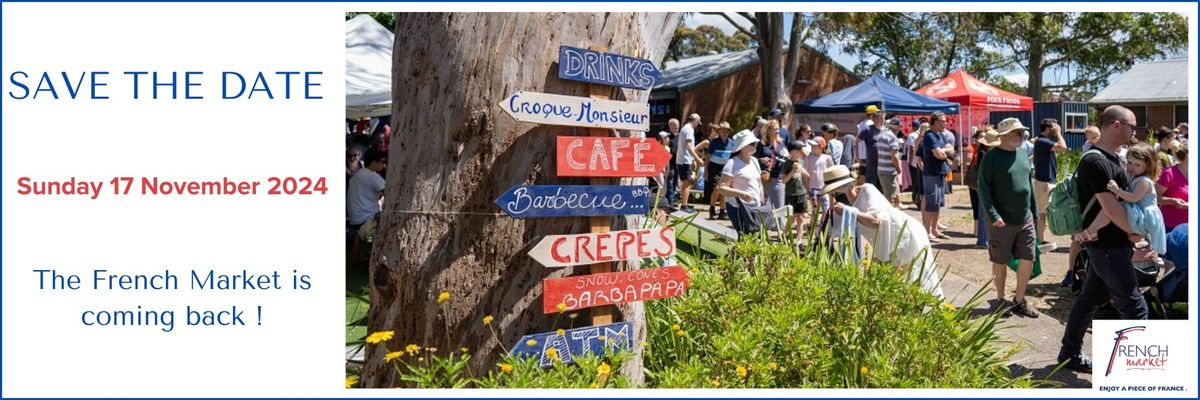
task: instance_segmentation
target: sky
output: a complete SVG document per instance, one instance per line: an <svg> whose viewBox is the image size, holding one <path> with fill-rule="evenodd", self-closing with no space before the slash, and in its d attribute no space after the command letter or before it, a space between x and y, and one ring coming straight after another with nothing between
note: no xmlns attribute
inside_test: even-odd
<svg viewBox="0 0 1200 400"><path fill-rule="evenodd" d="M692 28L702 25L711 25L719 28L727 34L733 34L737 30L724 18L717 15L707 15L695 13L685 18L685 25ZM860 62L859 57L848 55L835 46L830 46L827 52L831 58L843 66L851 70ZM1017 66L1007 70L1002 71L998 74L1013 82L1023 86L1028 83L1028 75ZM1056 74L1065 74L1065 71L1057 70L1048 70L1044 75L1046 84L1054 84L1060 81ZM737 15L731 16L748 28L751 24L743 18ZM790 30L792 18L788 14L785 19L785 33Z"/></svg>

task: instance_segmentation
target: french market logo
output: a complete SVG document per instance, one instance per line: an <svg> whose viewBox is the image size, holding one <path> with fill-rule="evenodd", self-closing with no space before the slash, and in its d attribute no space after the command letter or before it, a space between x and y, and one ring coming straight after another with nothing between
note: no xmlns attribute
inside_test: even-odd
<svg viewBox="0 0 1200 400"><path fill-rule="evenodd" d="M1115 331L1116 335L1112 351L1105 376L1111 375L1115 365L1124 366L1124 370L1154 370L1165 371L1168 358L1168 346L1164 345L1147 343L1142 334L1147 330L1144 326L1134 326ZM1137 339L1130 337L1133 332L1138 332Z"/></svg>

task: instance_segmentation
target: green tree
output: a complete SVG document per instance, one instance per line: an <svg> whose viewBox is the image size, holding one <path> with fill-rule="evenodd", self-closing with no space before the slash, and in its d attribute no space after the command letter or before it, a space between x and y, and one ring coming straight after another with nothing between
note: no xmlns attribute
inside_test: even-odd
<svg viewBox="0 0 1200 400"><path fill-rule="evenodd" d="M1143 13L1108 12L1104 13L1005 13L983 14L986 40L1011 52L1015 61L1030 76L1026 94L1038 100L1042 100L1046 90L1081 93L1094 92L1105 86L1113 75L1127 70L1136 62L1159 58L1185 50L1188 43L1187 21L1182 15L1173 13ZM1065 82L1055 85L1044 85L1044 72L1053 67L1072 67L1073 71Z"/></svg>
<svg viewBox="0 0 1200 400"><path fill-rule="evenodd" d="M705 12L701 14L720 15L742 33L752 38L760 61L761 81L761 90L760 105L769 108L779 108L790 115L792 101L790 97L791 88L795 81L800 61L802 44L811 38L816 31L812 29L821 17L822 13L749 13L744 12L732 13ZM785 20L789 14L792 21L787 41L784 40ZM737 21L734 16L738 16L749 24Z"/></svg>
<svg viewBox="0 0 1200 400"><path fill-rule="evenodd" d="M865 58L863 62L855 66L855 72L861 75L881 74L904 87L914 89L961 68L984 79L991 77L989 72L1006 63L1005 58L993 50L988 50L979 44L984 20L972 13L827 13L818 21L818 41L824 46L839 45L845 53Z"/></svg>
<svg viewBox="0 0 1200 400"><path fill-rule="evenodd" d="M349 20L361 14L368 14L379 23L390 30L395 28L395 13L391 12L347 12L345 19Z"/></svg>
<svg viewBox="0 0 1200 400"><path fill-rule="evenodd" d="M715 53L721 54L749 49L752 41L750 36L742 32L737 32L732 36L726 34L718 28L710 25L700 25L694 29L680 25L676 30L665 58L676 61L683 59Z"/></svg>

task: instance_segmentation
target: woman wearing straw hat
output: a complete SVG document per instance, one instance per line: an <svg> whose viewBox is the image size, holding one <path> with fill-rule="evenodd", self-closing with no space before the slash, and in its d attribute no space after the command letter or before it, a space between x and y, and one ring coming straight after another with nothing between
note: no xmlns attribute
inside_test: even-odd
<svg viewBox="0 0 1200 400"><path fill-rule="evenodd" d="M855 186L846 166L836 165L824 171L824 194L842 193L848 197L852 205L837 203L832 205L831 212L835 221L853 208L855 220L852 233L832 229L835 235L849 238L855 234L873 244L870 254L862 255L884 262L891 262L901 271L908 269L910 280L919 283L923 290L938 297L943 297L930 243L920 221L897 208L876 188L870 184Z"/></svg>
<svg viewBox="0 0 1200 400"><path fill-rule="evenodd" d="M704 191L705 199L710 203L709 219L718 219L725 216L726 212L720 201L721 197L715 190L724 166L732 156L732 152L729 148L732 143L730 139L731 125L723 120L713 131L709 138L699 143L696 147L696 152L705 151L709 157L706 167L706 177Z"/></svg>
<svg viewBox="0 0 1200 400"><path fill-rule="evenodd" d="M735 230L741 233L746 232L745 223L741 218L738 202L738 198L747 206L756 206L764 203L761 173L758 161L753 157L756 150L754 145L759 142L749 130L743 130L733 137L732 149L734 156L724 165L716 192L725 196L727 213Z"/></svg>
<svg viewBox="0 0 1200 400"><path fill-rule="evenodd" d="M986 234L986 229L987 223L979 204L978 183L979 170L982 163L983 158L987 151L1000 145L1001 139L999 133L989 127L985 126L983 131L980 132L976 141L977 143L967 171L964 178L966 184L970 191L973 213L976 223L977 246L984 247L987 245Z"/></svg>

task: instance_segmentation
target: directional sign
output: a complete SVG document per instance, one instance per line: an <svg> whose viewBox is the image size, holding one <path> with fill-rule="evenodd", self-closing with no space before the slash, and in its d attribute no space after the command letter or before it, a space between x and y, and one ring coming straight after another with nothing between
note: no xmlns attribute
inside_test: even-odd
<svg viewBox="0 0 1200 400"><path fill-rule="evenodd" d="M651 177L659 174L671 159L671 155L660 142L646 138L584 137L578 136L558 136L557 141L557 174L561 177Z"/></svg>
<svg viewBox="0 0 1200 400"><path fill-rule="evenodd" d="M518 91L498 104L503 110L518 121L543 124L644 131L649 131L649 104L595 99L588 97L578 97Z"/></svg>
<svg viewBox="0 0 1200 400"><path fill-rule="evenodd" d="M678 266L576 276L565 278L543 280L544 312L548 314L562 311L558 306L565 305L567 311L593 307L675 297L685 294L689 282L686 270Z"/></svg>
<svg viewBox="0 0 1200 400"><path fill-rule="evenodd" d="M574 357L584 355L588 353L603 354L605 348L620 349L626 349L632 347L633 330L631 322L621 322L612 324L585 327L567 330L561 336L556 332L543 333L523 336L512 348L512 353L519 356L536 356L539 360L539 366L546 367L553 365L554 359L547 354L547 350L555 349L559 361L565 364L574 363Z"/></svg>
<svg viewBox="0 0 1200 400"><path fill-rule="evenodd" d="M668 227L657 228L568 235L547 235L529 252L530 256L546 267L558 267L627 260L651 257L669 257L675 255L676 243L674 228Z"/></svg>
<svg viewBox="0 0 1200 400"><path fill-rule="evenodd" d="M515 218L601 216L646 214L650 206L650 190L645 186L596 186L518 185L511 188L494 201L508 215Z"/></svg>
<svg viewBox="0 0 1200 400"><path fill-rule="evenodd" d="M566 46L560 46L559 71L559 78L578 81L636 89L647 90L651 89L655 83L661 79L661 73L654 64L649 60Z"/></svg>

